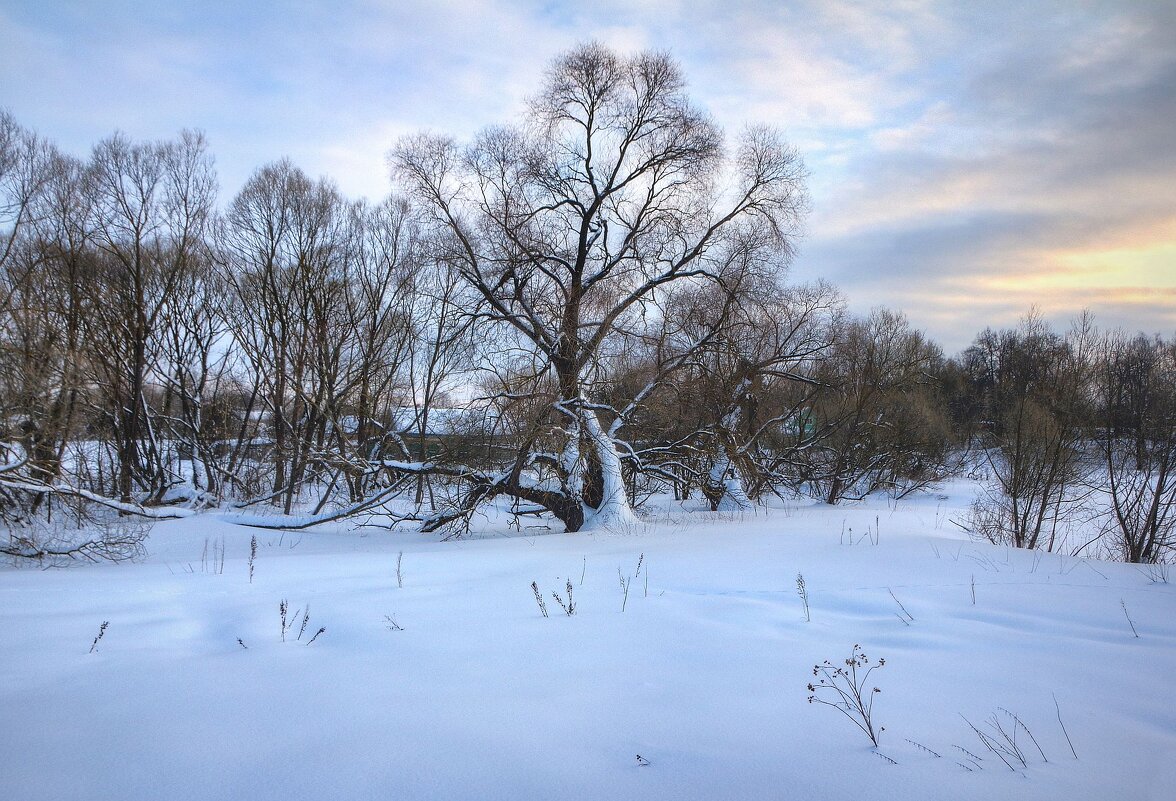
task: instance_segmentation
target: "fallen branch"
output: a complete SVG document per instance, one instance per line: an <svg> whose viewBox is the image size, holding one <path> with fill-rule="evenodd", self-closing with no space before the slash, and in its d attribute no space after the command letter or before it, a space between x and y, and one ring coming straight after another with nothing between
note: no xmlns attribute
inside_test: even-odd
<svg viewBox="0 0 1176 801"><path fill-rule="evenodd" d="M38 482L0 478L0 486L10 489L38 494L63 495L74 497L89 501L122 513L158 520L186 518L197 514L194 510L178 507L148 507L132 502L124 502L83 489L63 484L46 484Z"/></svg>

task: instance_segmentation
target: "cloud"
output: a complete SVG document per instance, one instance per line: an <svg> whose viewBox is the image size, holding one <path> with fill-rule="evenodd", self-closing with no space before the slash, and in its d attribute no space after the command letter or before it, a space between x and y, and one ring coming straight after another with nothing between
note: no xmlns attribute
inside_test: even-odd
<svg viewBox="0 0 1176 801"><path fill-rule="evenodd" d="M449 0L420 4L359 0L331 4L254 2L143 3L113 0L101 4L12 2L0 10L0 100L23 122L79 154L117 128L139 138L164 138L187 126L207 130L228 195L259 165L288 155L312 175L329 174L347 194L379 197L389 188L383 155L401 134L426 128L468 139L482 126L515 118L554 54L591 37L620 49L669 49L684 65L695 99L732 131L745 122L775 123L801 148L810 167L814 210L795 270L798 277L827 277L839 284L859 309L882 302L903 309L950 347L966 343L980 326L1011 322L1034 303L1062 315L1089 303L1113 319L1171 329L1169 265L1176 236L1176 162L1171 123L1176 113L1176 7L1171 4L842 0L738 3L715 0L604 0L589 5L520 0Z"/></svg>
<svg viewBox="0 0 1176 801"><path fill-rule="evenodd" d="M1157 298L1167 299L1176 240L1176 150L1171 143L1171 120L1176 118L1176 55L1170 45L1176 30L1169 13L1094 6L1094 13L1046 14L985 6L988 11L945 14L953 56L929 65L917 83L938 86L892 125L876 125L835 177L814 193L815 215L798 269L829 272L851 295L904 308L945 342L961 345L969 339L968 321L1011 321L1033 303L1061 316L1088 305L1106 309L1111 323L1176 330L1176 315Z"/></svg>

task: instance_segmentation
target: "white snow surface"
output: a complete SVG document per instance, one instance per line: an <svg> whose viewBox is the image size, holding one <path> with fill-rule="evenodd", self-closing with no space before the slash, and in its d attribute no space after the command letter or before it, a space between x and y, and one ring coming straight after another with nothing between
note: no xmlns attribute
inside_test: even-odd
<svg viewBox="0 0 1176 801"><path fill-rule="evenodd" d="M511 532L503 520L484 520L475 538L442 542L437 536L337 526L292 533L242 528L208 514L156 524L143 563L0 569L0 799L45 799L783 799L1176 799L1176 586L1151 580L1141 568L974 543L956 526L975 486L961 481L936 494L831 507L802 500L741 516L707 513L700 502L670 504L623 530L568 534L538 529ZM814 663L847 659L855 643L887 664L872 675L881 752L835 710L806 702ZM1011 771L987 750L965 722L1010 721L1017 714L1049 760L1017 729L1028 764ZM573 584L576 615L566 617L550 594ZM807 622L795 587L798 572L805 578L813 618ZM223 574L200 559L224 541ZM281 642L279 603L288 598L292 628ZM295 613L309 605L310 620L300 642ZM542 588L550 618L541 617L530 582ZM250 584L247 559L254 534L260 543ZM624 612L618 570L631 580ZM397 558L402 551L403 587L397 587ZM110 624L90 654L101 622Z"/></svg>

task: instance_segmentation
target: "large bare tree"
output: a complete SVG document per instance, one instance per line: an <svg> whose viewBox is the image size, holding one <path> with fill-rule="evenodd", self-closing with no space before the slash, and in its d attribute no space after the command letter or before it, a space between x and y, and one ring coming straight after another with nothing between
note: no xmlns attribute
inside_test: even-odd
<svg viewBox="0 0 1176 801"><path fill-rule="evenodd" d="M803 168L797 153L769 128L748 128L730 150L715 122L688 100L681 69L664 53L622 56L595 42L580 46L555 59L521 123L487 128L466 147L442 136L420 135L403 140L390 155L394 172L430 219L437 234L434 254L478 294L481 324L508 329L512 347L528 352L535 380L525 392L539 399L542 416L525 434L514 458L497 471L448 468L471 487L458 504L425 522L431 528L466 514L479 503L503 493L551 511L572 532L589 523L623 522L631 515L610 410L599 407L593 388L618 340L648 324L667 288L684 281L723 283L725 274L749 247L788 252L804 209ZM427 464L403 467L427 470Z"/></svg>

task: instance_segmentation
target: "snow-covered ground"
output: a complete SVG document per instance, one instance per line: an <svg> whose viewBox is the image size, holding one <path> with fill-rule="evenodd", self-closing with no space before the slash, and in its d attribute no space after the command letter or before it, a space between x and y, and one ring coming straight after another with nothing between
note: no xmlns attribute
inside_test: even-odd
<svg viewBox="0 0 1176 801"><path fill-rule="evenodd" d="M624 799L1176 799L1176 589L1135 567L975 544L956 526L973 486L959 482L938 495L833 508L805 502L738 518L671 506L627 531L569 535L486 526L478 538L447 542L411 532L332 529L291 534L247 529L205 515L156 525L143 563L42 571L31 567L0 569L0 799ZM847 659L855 643L887 664L873 674L876 725L884 726L878 750L836 710L806 702L814 663ZM1015 735L1029 765L1004 766L964 721L986 730L993 718ZM571 580L576 614L567 618L551 595ZM808 623L795 585L798 572L805 578L812 612ZM291 627L282 643L279 604L285 598ZM542 588L549 617L542 618L530 582ZM260 542L250 583L248 563L252 535ZM631 582L625 611L618 572ZM224 543L223 573L212 554ZM1048 763L1010 713L1034 736ZM103 620L110 624L90 654Z"/></svg>

